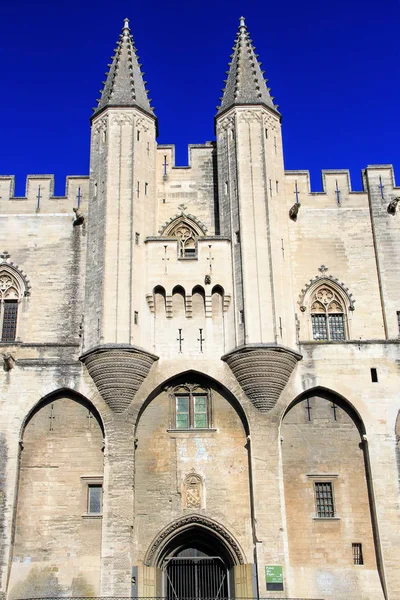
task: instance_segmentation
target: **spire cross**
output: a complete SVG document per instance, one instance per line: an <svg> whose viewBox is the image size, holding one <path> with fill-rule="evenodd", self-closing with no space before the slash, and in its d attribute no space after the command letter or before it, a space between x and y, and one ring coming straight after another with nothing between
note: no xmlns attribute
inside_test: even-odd
<svg viewBox="0 0 400 600"><path fill-rule="evenodd" d="M40 208L41 192L41 187L39 184L38 188L37 201L37 210L41 209Z"/></svg>
<svg viewBox="0 0 400 600"><path fill-rule="evenodd" d="M203 353L203 341L204 343L205 339L202 334L203 330L202 328L199 328L199 337L198 339L199 343L199 347L200 353Z"/></svg>
<svg viewBox="0 0 400 600"><path fill-rule="evenodd" d="M167 155L164 155L164 161L163 163L164 173L163 173L165 177L167 174L167 166L169 166L167 162Z"/></svg>
<svg viewBox="0 0 400 600"><path fill-rule="evenodd" d="M79 186L78 188L78 192L76 198L77 196L77 205L78 209L80 208L81 200L81 190Z"/></svg>
<svg viewBox="0 0 400 600"><path fill-rule="evenodd" d="M90 410L88 410L88 413L86 417L88 420L88 428L91 429L91 421L93 417L93 416Z"/></svg>
<svg viewBox="0 0 400 600"><path fill-rule="evenodd" d="M383 185L381 176L379 176L379 183L378 187L380 190L382 200L383 198L384 200L384 194L383 190L385 186Z"/></svg>
<svg viewBox="0 0 400 600"><path fill-rule="evenodd" d="M164 262L164 274L167 274L167 261L169 261L169 258L167 258L167 250L168 246L166 245L164 245L164 257L162 259Z"/></svg>
<svg viewBox="0 0 400 600"><path fill-rule="evenodd" d="M336 178L336 185L335 192L337 199L337 204L340 205L341 203L340 193L341 193L338 187L338 182Z"/></svg>
<svg viewBox="0 0 400 600"><path fill-rule="evenodd" d="M55 419L54 412L54 406L52 403L51 406L49 419L50 421L49 430L52 431L54 430L53 425L53 420Z"/></svg>
<svg viewBox="0 0 400 600"><path fill-rule="evenodd" d="M312 406L311 408L310 403L308 397L306 401L306 405L305 407L307 411L307 420L310 421L311 421L311 414Z"/></svg>
<svg viewBox="0 0 400 600"><path fill-rule="evenodd" d="M211 254L211 251L212 245L210 245L208 246L209 250L209 257L208 255L207 259L209 263L209 265L210 275L212 272L212 262L214 259Z"/></svg>
<svg viewBox="0 0 400 600"><path fill-rule="evenodd" d="M331 407L333 411L334 419L336 422L337 420L337 405L334 403L332 403Z"/></svg>
<svg viewBox="0 0 400 600"><path fill-rule="evenodd" d="M299 194L297 180L295 182L295 190L294 192L296 196L296 204L300 203L299 202Z"/></svg>
<svg viewBox="0 0 400 600"><path fill-rule="evenodd" d="M178 352L181 353L182 353L182 343L184 340L184 338L182 336L182 328L178 329L178 336L177 340L179 344L179 348Z"/></svg>

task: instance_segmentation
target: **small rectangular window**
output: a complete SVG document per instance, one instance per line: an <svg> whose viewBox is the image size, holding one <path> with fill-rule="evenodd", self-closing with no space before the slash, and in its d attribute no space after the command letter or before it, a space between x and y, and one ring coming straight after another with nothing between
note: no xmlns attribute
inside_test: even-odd
<svg viewBox="0 0 400 600"><path fill-rule="evenodd" d="M316 513L318 518L331 518L335 516L334 506L333 499L333 491L331 482L315 482Z"/></svg>
<svg viewBox="0 0 400 600"><path fill-rule="evenodd" d="M138 323L138 311L134 311L134 324L137 325Z"/></svg>
<svg viewBox="0 0 400 600"><path fill-rule="evenodd" d="M240 243L240 233L241 232L237 231L235 233L235 241L237 244Z"/></svg>
<svg viewBox="0 0 400 600"><path fill-rule="evenodd" d="M397 311L397 317L398 333L398 337L400 337L400 311Z"/></svg>
<svg viewBox="0 0 400 600"><path fill-rule="evenodd" d="M242 309L243 310L239 310L239 324L244 324L244 310Z"/></svg>
<svg viewBox="0 0 400 600"><path fill-rule="evenodd" d="M276 179L276 193L279 193L279 183Z"/></svg>
<svg viewBox="0 0 400 600"><path fill-rule="evenodd" d="M138 245L139 245L140 237L140 235L137 231L135 234L135 244Z"/></svg>
<svg viewBox="0 0 400 600"><path fill-rule="evenodd" d="M372 368L370 369L371 375L371 381L375 383L378 382L378 377L377 370L376 368Z"/></svg>
<svg viewBox="0 0 400 600"><path fill-rule="evenodd" d="M225 181L225 195L229 194L228 193L228 181Z"/></svg>
<svg viewBox="0 0 400 600"><path fill-rule="evenodd" d="M194 428L207 428L207 396L193 396L194 406Z"/></svg>
<svg viewBox="0 0 400 600"><path fill-rule="evenodd" d="M149 183L145 182L145 188L144 192L145 190L145 195L147 195L148 189L148 184Z"/></svg>
<svg viewBox="0 0 400 600"><path fill-rule="evenodd" d="M356 565L364 565L362 549L362 544L360 543L354 543L352 544L353 558L353 563Z"/></svg>
<svg viewBox="0 0 400 600"><path fill-rule="evenodd" d="M141 140L140 139L140 132L141 131L137 130L137 141Z"/></svg>
<svg viewBox="0 0 400 600"><path fill-rule="evenodd" d="M18 300L5 300L3 304L3 309L2 332L1 341L6 342L10 342L15 341L16 335L17 320L18 308Z"/></svg>
<svg viewBox="0 0 400 600"><path fill-rule="evenodd" d="M98 484L88 484L88 506L87 510L88 514L101 514L102 510L102 485Z"/></svg>
<svg viewBox="0 0 400 600"><path fill-rule="evenodd" d="M269 129L265 128L265 138L268 139L268 130Z"/></svg>

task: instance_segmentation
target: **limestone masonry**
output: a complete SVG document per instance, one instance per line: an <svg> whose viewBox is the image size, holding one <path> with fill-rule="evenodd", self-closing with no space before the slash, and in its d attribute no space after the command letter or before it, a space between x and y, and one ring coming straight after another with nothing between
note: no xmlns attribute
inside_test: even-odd
<svg viewBox="0 0 400 600"><path fill-rule="evenodd" d="M124 23L101 96L91 119L90 176L67 178L65 197L54 197L52 175L29 175L25 197L14 197L14 177L0 176L0 342L3 368L0 385L0 597L12 599L77 596L194 598L300 598L334 600L398 600L400 596L400 511L399 507L400 425L400 223L399 192L391 165L370 165L363 171L363 191L353 193L348 170L323 171L324 192L312 193L308 171L285 171L280 115L264 79L245 21L241 18L221 103L215 118L216 142L189 146L189 167L175 167L174 145L157 145L157 120L147 94L128 21Z"/></svg>

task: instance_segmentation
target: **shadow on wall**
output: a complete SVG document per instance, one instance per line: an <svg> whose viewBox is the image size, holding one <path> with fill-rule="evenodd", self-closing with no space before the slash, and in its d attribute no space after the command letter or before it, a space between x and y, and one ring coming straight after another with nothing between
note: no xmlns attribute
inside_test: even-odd
<svg viewBox="0 0 400 600"><path fill-rule="evenodd" d="M8 596L9 600L14 600L28 598L55 598L67 596L71 597L95 597L95 591L93 587L87 583L83 576L77 576L72 580L71 589L61 585L58 580L58 567L49 566L47 567L33 567L26 578L15 584Z"/></svg>

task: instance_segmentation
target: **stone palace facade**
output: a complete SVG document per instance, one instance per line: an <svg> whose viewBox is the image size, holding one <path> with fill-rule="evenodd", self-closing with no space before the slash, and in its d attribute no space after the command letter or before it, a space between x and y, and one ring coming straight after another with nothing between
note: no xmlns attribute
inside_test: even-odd
<svg viewBox="0 0 400 600"><path fill-rule="evenodd" d="M25 197L14 197L14 177L0 176L0 341L2 360L0 387L0 592L4 598L83 596L194 598L315 598L327 600L396 600L400 599L399 420L400 400L400 233L399 196L391 165L369 165L363 173L363 191L352 192L348 170L323 171L323 192L311 192L308 171L285 171L280 114L266 85L245 21L241 18L221 103L215 118L216 142L189 146L189 167L175 167L174 145L157 145L157 120L149 101L127 19L124 24L92 121L89 177L68 176L65 197L54 197L52 175L28 175Z"/></svg>

